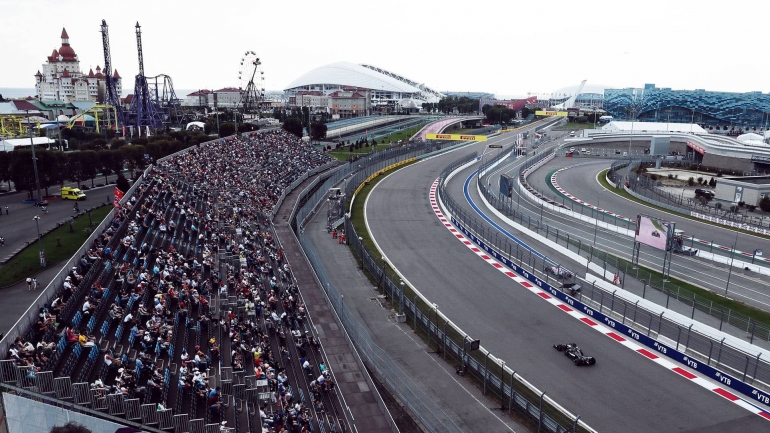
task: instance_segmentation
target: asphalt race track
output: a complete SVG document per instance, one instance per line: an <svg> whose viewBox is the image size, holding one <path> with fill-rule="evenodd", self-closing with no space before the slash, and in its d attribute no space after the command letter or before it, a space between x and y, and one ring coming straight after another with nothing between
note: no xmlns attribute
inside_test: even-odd
<svg viewBox="0 0 770 433"><path fill-rule="evenodd" d="M569 193L601 208L635 219L639 212L677 222L677 228L682 229L689 235L694 235L699 238L714 239L715 243L732 245L735 239L735 232L664 213L655 209L645 207L605 190L596 180L596 174L608 166L608 162L600 160L592 162L583 160L578 162L589 164L574 167L559 173L557 177L558 184ZM723 293L727 282L728 272L728 265L720 264L701 258L694 258L675 255L672 262L672 276L687 280L718 293ZM734 268L730 280L730 291L729 296L763 309L770 310L770 282L766 276ZM527 180L532 186L552 196L556 194L548 187L549 181L545 178L554 170L574 164L575 160L571 158L557 157L529 175ZM614 254L629 257L632 243L631 238L614 234L604 234L600 229L599 248ZM642 245L642 254L652 261L643 264L654 269L659 269L662 263L662 253L650 247ZM739 235L739 241L752 242L752 250L765 244L770 244L767 240L747 235ZM580 223L567 216L553 216L555 220L570 224L574 227L585 226L585 231L591 232L589 223ZM694 248L709 251L705 247L695 244ZM618 226L625 227L625 223L618 221ZM564 199L565 204L569 206L570 199ZM573 208L578 211L579 207L576 203Z"/></svg>
<svg viewBox="0 0 770 433"><path fill-rule="evenodd" d="M609 167L613 161L603 160L596 160L595 164L576 167L559 173L557 179L560 186L571 194L595 205L598 199L602 208L635 219L640 212L648 215L670 221L676 221L677 229L683 229L686 234L709 240L721 245L731 246L735 243L736 235L735 231L680 217L652 208L644 206L608 192L596 181L596 175L601 171ZM547 173L556 168L560 168L568 165L591 161L581 158L571 158L557 157L544 167L531 174L528 179L532 185L541 190L547 188L545 177ZM770 251L770 240L746 234L739 234L736 249L750 252L757 248Z"/></svg>
<svg viewBox="0 0 770 433"><path fill-rule="evenodd" d="M483 144L477 144L468 148L409 166L386 178L372 191L366 209L370 231L384 253L407 279L430 300L438 303L439 309L472 337L481 339L484 346L560 404L599 431L658 431L662 432L703 431L766 431L770 426L766 421L664 369L577 321L525 290L478 258L451 235L435 216L428 203L429 188L445 166L472 150L483 151ZM579 369L551 347L556 342L577 342L588 355L597 356L597 366ZM473 168L452 179L450 192L458 201L463 200L462 184Z"/></svg>

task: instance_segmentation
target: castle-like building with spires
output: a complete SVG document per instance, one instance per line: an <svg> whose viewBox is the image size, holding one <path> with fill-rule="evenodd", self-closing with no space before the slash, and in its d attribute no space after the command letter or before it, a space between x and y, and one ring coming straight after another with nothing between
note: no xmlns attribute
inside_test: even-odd
<svg viewBox="0 0 770 433"><path fill-rule="evenodd" d="M100 67L96 66L96 73L91 69L87 75L81 72L78 56L70 45L67 31L63 28L61 36L62 43L60 48L54 50L42 67L42 74L39 70L35 75L37 96L38 100L59 100L68 103L74 101L81 101L104 102L105 94L105 78ZM118 96L122 94L122 80L116 69L113 75Z"/></svg>

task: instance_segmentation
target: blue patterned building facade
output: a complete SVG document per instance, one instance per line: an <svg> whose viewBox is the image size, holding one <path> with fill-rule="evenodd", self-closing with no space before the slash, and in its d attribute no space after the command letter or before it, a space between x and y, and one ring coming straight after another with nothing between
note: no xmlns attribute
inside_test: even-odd
<svg viewBox="0 0 770 433"><path fill-rule="evenodd" d="M764 128L766 123L770 123L770 95L759 92L742 93L707 91L702 89L690 90L672 90L668 88L658 88L653 84L646 84L644 88L604 89L604 109L617 120L630 120L685 123L695 123L706 126L723 127L735 126Z"/></svg>

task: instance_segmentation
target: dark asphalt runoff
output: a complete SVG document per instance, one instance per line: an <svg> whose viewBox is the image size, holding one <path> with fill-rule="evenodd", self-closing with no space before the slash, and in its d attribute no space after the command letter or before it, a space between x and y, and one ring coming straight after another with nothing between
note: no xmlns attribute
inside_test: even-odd
<svg viewBox="0 0 770 433"><path fill-rule="evenodd" d="M480 338L483 346L568 410L581 415L581 419L599 431L659 431L663 432L704 431L718 427L717 431L761 431L768 428L767 422L659 366L578 322L516 284L481 260L451 235L435 216L428 202L429 187L446 165L472 150L483 151L482 143L465 149L407 167L386 178L372 191L366 210L370 231L384 253L416 289L433 302L437 302L440 310L473 338ZM577 342L588 354L598 357L594 368L577 368L551 347L556 342ZM471 170L467 170L451 182L460 185ZM451 191L456 200L464 200L463 196Z"/></svg>

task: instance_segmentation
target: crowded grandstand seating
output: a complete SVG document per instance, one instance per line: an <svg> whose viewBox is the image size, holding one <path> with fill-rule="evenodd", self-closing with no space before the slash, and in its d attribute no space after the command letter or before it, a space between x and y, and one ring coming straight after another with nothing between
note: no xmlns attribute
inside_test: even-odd
<svg viewBox="0 0 770 433"><path fill-rule="evenodd" d="M120 205L111 224L99 235L57 291L56 299L40 312L40 322L25 335L17 337L6 359L0 362L0 379L55 397L159 429L207 433L215 425L239 432L271 431L314 432L344 431L344 417L332 375L306 317L306 310L294 277L273 235L269 217L286 187L309 171L330 163L328 158L282 130L240 137L230 137L189 149L155 165L130 197Z"/></svg>

